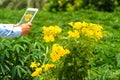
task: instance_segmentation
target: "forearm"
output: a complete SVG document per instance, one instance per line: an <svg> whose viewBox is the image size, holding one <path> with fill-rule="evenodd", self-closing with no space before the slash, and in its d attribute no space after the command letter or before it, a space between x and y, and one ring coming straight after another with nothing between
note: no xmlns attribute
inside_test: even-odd
<svg viewBox="0 0 120 80"><path fill-rule="evenodd" d="M14 26L10 24L0 24L0 37L4 37L8 38L19 37L21 35L22 31L20 26L16 27L12 27Z"/></svg>

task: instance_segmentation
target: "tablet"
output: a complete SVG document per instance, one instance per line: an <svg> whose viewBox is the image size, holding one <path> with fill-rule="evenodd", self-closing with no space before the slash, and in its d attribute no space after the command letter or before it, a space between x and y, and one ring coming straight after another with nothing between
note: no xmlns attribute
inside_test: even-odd
<svg viewBox="0 0 120 80"><path fill-rule="evenodd" d="M38 11L38 8L27 8L24 14L21 19L17 25L19 25L27 23L32 23L32 19L33 20L35 16Z"/></svg>

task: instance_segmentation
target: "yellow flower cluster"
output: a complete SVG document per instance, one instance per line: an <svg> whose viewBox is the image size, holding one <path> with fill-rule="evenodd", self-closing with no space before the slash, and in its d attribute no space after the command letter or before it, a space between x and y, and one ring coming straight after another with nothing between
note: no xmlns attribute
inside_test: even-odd
<svg viewBox="0 0 120 80"><path fill-rule="evenodd" d="M69 31L68 34L69 39L70 37L74 37L79 38L80 34L79 31L75 30L73 31Z"/></svg>
<svg viewBox="0 0 120 80"><path fill-rule="evenodd" d="M32 14L26 14L24 18L24 19L27 23L32 17Z"/></svg>
<svg viewBox="0 0 120 80"><path fill-rule="evenodd" d="M68 24L70 25L74 28L72 29L76 29L73 31L69 31L68 34L69 39L70 37L74 37L78 38L80 34L84 34L86 36L93 36L99 39L101 39L103 35L102 34L102 28L103 30L102 26L101 26L97 24L90 23L82 22L72 22Z"/></svg>
<svg viewBox="0 0 120 80"><path fill-rule="evenodd" d="M42 68L36 68L35 70L31 75L32 77L39 76L42 72Z"/></svg>
<svg viewBox="0 0 120 80"><path fill-rule="evenodd" d="M70 53L71 52L67 49L64 49L63 47L56 44L53 44L52 49L52 53L51 51L50 57L51 57L53 62L58 61L56 60L61 59L59 58L65 55Z"/></svg>
<svg viewBox="0 0 120 80"><path fill-rule="evenodd" d="M35 68L35 71L30 75L33 77L38 76L44 71L46 71L50 69L51 68L55 67L55 65L53 64L45 64L40 67L40 63L33 62L32 61L30 66L31 68Z"/></svg>
<svg viewBox="0 0 120 80"><path fill-rule="evenodd" d="M50 70L48 69L52 68L56 66L53 64L47 64L43 65L45 71Z"/></svg>
<svg viewBox="0 0 120 80"><path fill-rule="evenodd" d="M48 27L44 26L43 28L44 40L47 42L53 42L54 41L56 36L61 32L61 28L58 26L50 26Z"/></svg>
<svg viewBox="0 0 120 80"><path fill-rule="evenodd" d="M32 68L36 68L41 65L39 64L41 63L32 62L31 63L30 67Z"/></svg>

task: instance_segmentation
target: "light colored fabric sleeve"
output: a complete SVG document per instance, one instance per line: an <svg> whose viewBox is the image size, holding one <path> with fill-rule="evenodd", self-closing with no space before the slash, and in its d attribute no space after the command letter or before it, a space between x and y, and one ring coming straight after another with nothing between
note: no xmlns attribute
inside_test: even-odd
<svg viewBox="0 0 120 80"><path fill-rule="evenodd" d="M0 24L0 37L8 38L19 37L21 35L22 31L21 27L20 26L14 27L14 25L12 24Z"/></svg>

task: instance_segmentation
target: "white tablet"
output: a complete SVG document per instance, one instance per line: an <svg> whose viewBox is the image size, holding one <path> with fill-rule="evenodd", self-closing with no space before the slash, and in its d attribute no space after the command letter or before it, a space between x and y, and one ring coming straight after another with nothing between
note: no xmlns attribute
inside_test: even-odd
<svg viewBox="0 0 120 80"><path fill-rule="evenodd" d="M27 8L27 9L21 19L17 25L28 23L32 23L32 21L34 18L38 10L38 8Z"/></svg>

